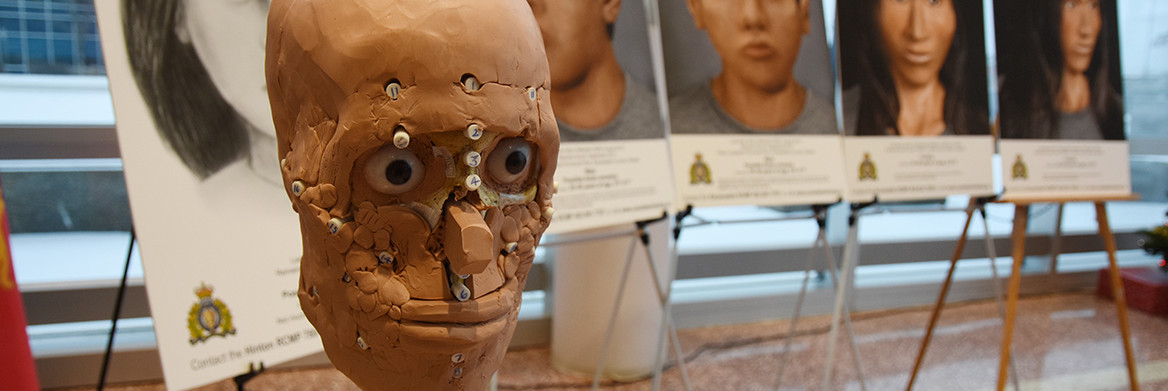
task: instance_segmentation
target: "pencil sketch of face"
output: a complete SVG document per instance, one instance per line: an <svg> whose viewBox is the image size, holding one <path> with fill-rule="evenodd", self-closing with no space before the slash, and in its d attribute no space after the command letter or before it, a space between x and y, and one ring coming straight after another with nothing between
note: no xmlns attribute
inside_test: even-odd
<svg viewBox="0 0 1168 391"><path fill-rule="evenodd" d="M268 0L187 0L183 12L184 18L179 27L197 52L213 83L230 105L253 126L266 133L274 136L275 132L271 119L267 98L264 70L264 46Z"/></svg>
<svg viewBox="0 0 1168 391"><path fill-rule="evenodd" d="M245 178L254 178L277 186L280 182L279 174L266 163L275 158L275 134L267 104L263 71L264 38L268 0L121 0L122 25L130 67L138 88L161 138L195 177L202 181L224 170L250 172Z"/></svg>

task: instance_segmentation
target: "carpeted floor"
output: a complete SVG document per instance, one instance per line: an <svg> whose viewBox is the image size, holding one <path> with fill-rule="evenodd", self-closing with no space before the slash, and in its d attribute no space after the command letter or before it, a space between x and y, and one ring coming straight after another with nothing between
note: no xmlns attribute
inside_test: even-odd
<svg viewBox="0 0 1168 391"><path fill-rule="evenodd" d="M1017 378L1023 390L1128 390L1127 372L1114 304L1085 292L1023 298L1019 303L1014 338ZM680 339L685 352L688 377L694 390L775 390L788 326L787 319L766 322L681 330ZM948 305L943 312L914 389L921 390L992 390L996 385L1002 329L998 306L992 301ZM931 307L853 313L854 331L868 390L905 390L931 311ZM590 388L592 380L588 375L563 373L552 367L547 346L510 351L499 373L499 390L580 390ZM828 353L829 315L801 319L783 374L781 390L820 390ZM1168 390L1168 318L1128 310L1141 390ZM356 390L355 386L335 369L328 367L266 371L247 384L247 390ZM829 390L861 390L859 374L844 333L840 333ZM680 370L673 360L663 375L663 390L685 390ZM601 388L613 390L651 390L650 379L628 383L603 382ZM166 389L162 383L107 386L110 390L137 391ZM199 391L235 390L230 380L203 387Z"/></svg>

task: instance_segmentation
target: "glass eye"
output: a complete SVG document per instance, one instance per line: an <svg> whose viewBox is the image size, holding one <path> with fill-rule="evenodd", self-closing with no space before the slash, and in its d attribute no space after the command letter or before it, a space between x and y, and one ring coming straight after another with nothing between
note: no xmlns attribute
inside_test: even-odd
<svg viewBox="0 0 1168 391"><path fill-rule="evenodd" d="M499 142L490 152L486 161L486 169L491 178L501 185L520 185L530 177L533 170L534 162L533 147L531 143L521 138L511 138Z"/></svg>
<svg viewBox="0 0 1168 391"><path fill-rule="evenodd" d="M364 171L367 182L376 190L382 193L394 195L405 193L418 187L425 177L425 167L419 158L411 151L388 145L377 151L367 160Z"/></svg>

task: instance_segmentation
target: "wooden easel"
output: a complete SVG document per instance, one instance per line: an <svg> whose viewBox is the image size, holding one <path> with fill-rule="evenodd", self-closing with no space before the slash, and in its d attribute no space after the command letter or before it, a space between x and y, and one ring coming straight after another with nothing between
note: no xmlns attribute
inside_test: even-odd
<svg viewBox="0 0 1168 391"><path fill-rule="evenodd" d="M1137 200L1139 196L1130 196L1075 198L1071 197L1049 198L1023 198L1019 197L1003 198L992 202L1003 203L1011 203L1015 205L1014 223L1011 237L1013 262L1011 275L1009 279L997 384L997 390L1004 390L1008 374L1007 367L1011 357L1011 343L1021 279L1021 268L1025 254L1025 245L1029 208L1032 203L1094 202L1098 224L1098 233L1103 240L1109 263L1112 294L1116 304L1131 390L1139 391L1136 365L1131 345L1130 334L1124 291L1116 257L1117 247L1109 225L1106 210L1106 201L1130 201ZM967 210L967 218L963 232L957 244L947 276L936 304L910 378L908 389L911 389L918 373L953 277L953 272L964 248L972 215L975 209L972 207Z"/></svg>

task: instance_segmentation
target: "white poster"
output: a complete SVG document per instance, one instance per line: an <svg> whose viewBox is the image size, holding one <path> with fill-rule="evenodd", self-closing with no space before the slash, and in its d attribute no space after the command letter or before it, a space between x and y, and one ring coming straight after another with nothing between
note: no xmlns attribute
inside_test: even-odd
<svg viewBox="0 0 1168 391"><path fill-rule="evenodd" d="M1000 144L1004 193L1003 198L1008 200L1012 198L1058 198L1124 197L1132 194L1128 145L1126 141L1041 140L1002 140Z"/></svg>
<svg viewBox="0 0 1168 391"><path fill-rule="evenodd" d="M555 200L555 222L549 228L550 233L563 233L655 218L672 210L673 195L661 95L665 89L654 76L654 65L660 62L658 37L647 16L657 13L645 3L635 1L613 2L584 2L575 0L529 1L542 33L551 73L551 98L559 129L561 142L555 179L558 185Z"/></svg>
<svg viewBox="0 0 1168 391"><path fill-rule="evenodd" d="M1056 198L1126 197L1132 193L1128 146L1124 129L1123 86L1120 71L1116 1L1090 2L1066 2L1038 1L1031 2L995 1L995 22L1000 80L1000 149L1003 174L1004 198Z"/></svg>
<svg viewBox="0 0 1168 391"><path fill-rule="evenodd" d="M247 372L251 362L270 366L322 350L318 337L300 311L297 295L301 247L298 221L280 184L275 153L274 133L264 87L262 60L267 2L124 0L96 2L97 10L134 224L140 243L147 290L166 384L171 389L188 389Z"/></svg>
<svg viewBox="0 0 1168 391"><path fill-rule="evenodd" d="M669 106L674 177L680 205L706 206L742 204L784 205L835 203L843 196L842 158L839 128L834 101L833 75L820 0L772 2L748 6L717 0L661 2L664 46L670 90Z"/></svg>
<svg viewBox="0 0 1168 391"><path fill-rule="evenodd" d="M848 179L848 201L895 201L941 199L949 195L963 195L984 196L993 194L993 174L992 169L993 139L989 136L953 136L930 138L878 137L847 137L844 141L846 160L844 164Z"/></svg>
<svg viewBox="0 0 1168 391"><path fill-rule="evenodd" d="M877 199L881 201L938 199L950 195L992 195L993 178L992 173L993 138L990 125L983 10L981 1L909 2L886 2L866 0L838 0L839 49L846 161L849 200L858 201Z"/></svg>

